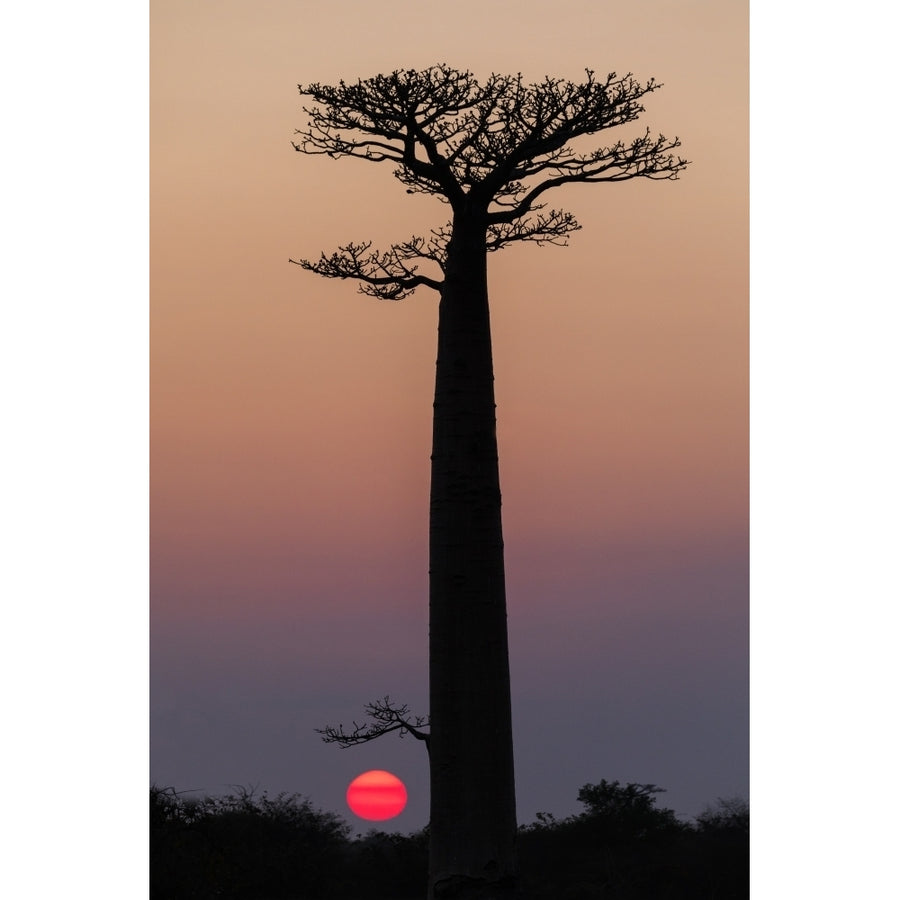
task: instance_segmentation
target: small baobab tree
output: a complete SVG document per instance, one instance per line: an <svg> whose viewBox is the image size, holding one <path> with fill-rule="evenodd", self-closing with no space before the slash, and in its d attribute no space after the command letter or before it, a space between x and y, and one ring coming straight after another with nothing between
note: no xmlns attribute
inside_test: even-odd
<svg viewBox="0 0 900 900"><path fill-rule="evenodd" d="M389 164L408 193L434 195L450 208L448 223L379 251L367 241L346 244L329 255L295 261L306 270L325 277L356 280L363 294L396 301L425 286L439 295L431 477L429 564L429 750L431 797L429 898L498 898L515 896L515 803L503 545L487 275L487 255L515 242L563 244L579 226L571 212L545 206L548 193L567 184L619 182L637 178L675 180L688 162L673 153L680 140L644 133L583 151L572 145L579 139L634 122L644 110L641 100L661 85L611 73L602 79L589 69L580 83L554 77L528 84L521 75L492 75L480 83L473 74L441 64L422 70L400 70L351 83L300 85L308 123L296 132L296 151Z"/></svg>

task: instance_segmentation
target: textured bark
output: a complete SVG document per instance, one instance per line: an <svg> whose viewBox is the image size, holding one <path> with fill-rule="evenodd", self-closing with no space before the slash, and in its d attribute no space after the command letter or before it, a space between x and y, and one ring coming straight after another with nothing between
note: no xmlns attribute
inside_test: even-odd
<svg viewBox="0 0 900 900"><path fill-rule="evenodd" d="M514 895L516 824L501 507L486 266L486 229L482 218L457 214L448 248L446 279L441 292L435 391L430 522L430 602L431 830L429 898L507 898Z"/></svg>

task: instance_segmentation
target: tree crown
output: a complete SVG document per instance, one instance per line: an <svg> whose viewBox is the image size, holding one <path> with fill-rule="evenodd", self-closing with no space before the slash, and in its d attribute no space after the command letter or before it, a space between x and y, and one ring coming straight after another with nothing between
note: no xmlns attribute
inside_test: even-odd
<svg viewBox="0 0 900 900"><path fill-rule="evenodd" d="M600 78L589 68L580 84L549 76L529 85L521 75L492 75L482 84L470 73L441 64L422 70L400 70L347 84L298 86L302 96L311 98L314 104L303 108L309 120L292 144L298 152L395 163L394 174L410 193L432 194L450 205L455 219L462 216L486 229L488 251L495 251L514 241L566 244L568 234L580 227L571 212L548 209L541 199L548 190L570 183L616 182L638 178L675 180L689 162L671 152L680 146L679 138L651 137L649 130L629 141L620 140L583 153L570 146L577 139L635 121L644 110L641 99L662 87L652 79L642 84L629 75ZM298 264L323 276L359 279L363 293L398 300L422 284L440 290L441 280L417 273L422 259L443 270L453 221L426 238L414 237L379 254L367 243L347 245L313 263L303 259Z"/></svg>

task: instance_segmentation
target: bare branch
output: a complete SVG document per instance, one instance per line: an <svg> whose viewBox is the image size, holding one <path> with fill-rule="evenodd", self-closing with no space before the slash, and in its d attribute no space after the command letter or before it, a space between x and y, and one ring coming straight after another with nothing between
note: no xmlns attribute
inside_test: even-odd
<svg viewBox="0 0 900 900"><path fill-rule="evenodd" d="M574 139L633 122L644 110L641 99L662 87L652 79L642 85L629 74L619 77L614 72L599 80L589 68L581 84L548 77L536 84L526 84L521 75L492 75L481 85L469 71L460 72L441 64L421 71L400 70L352 84L299 86L302 95L311 97L317 105L303 108L309 119L308 128L295 132L301 139L293 145L298 151L338 158L345 156L398 163L397 177L413 191L437 194L457 205L470 191L488 203L508 195L511 185L539 174L547 175L541 190L569 181L621 180L637 177L675 177L688 161L665 155L680 142L650 141L648 135L627 147L623 143L578 156L568 146Z"/></svg>
<svg viewBox="0 0 900 900"><path fill-rule="evenodd" d="M432 261L442 269L445 261L446 235L443 231L433 231L430 239L415 236L383 252L371 251L371 242L351 243L343 246L329 256L323 252L315 263L305 259L289 261L309 271L329 278L352 279L360 281L359 292L382 299L399 300L409 295L422 284L440 292L443 281L419 273L413 261L419 259Z"/></svg>
<svg viewBox="0 0 900 900"><path fill-rule="evenodd" d="M349 84L341 81L338 86L320 85L298 86L301 95L311 97L316 105L302 109L310 119L307 128L296 130L301 140L292 143L297 151L312 154L325 154L333 158L348 156L379 162L387 160L400 164L408 178L421 184L423 190L457 199L462 197L461 189L438 147L448 130L441 120L462 115L475 101L478 85L470 72L457 72L443 64L422 71L402 70Z"/></svg>
<svg viewBox="0 0 900 900"><path fill-rule="evenodd" d="M563 246L568 245L568 234L581 228L572 214L562 210L552 210L546 214L538 212L530 217L517 219L511 222L500 222L489 226L487 248L489 252L493 252L514 241L531 241L539 245L548 244Z"/></svg>
<svg viewBox="0 0 900 900"><path fill-rule="evenodd" d="M521 182L508 185L501 201L494 201L495 205L510 207L504 210L493 210L488 217L490 223L511 222L533 210L535 201L548 190L565 184L579 182L584 183L617 182L641 177L656 180L677 180L679 173L689 165L688 161L669 152L682 145L677 137L669 141L663 134L651 139L649 130L629 144L619 142L610 147L605 147L585 156L566 158L560 157L534 165L529 173L548 172L552 175L528 190Z"/></svg>
<svg viewBox="0 0 900 900"><path fill-rule="evenodd" d="M407 733L424 742L427 750L429 745L429 733L423 730L429 727L428 717L410 715L408 706L396 704L386 695L383 700L367 703L364 708L369 719L369 723L360 724L354 721L352 731L345 731L343 724L316 729L326 743L337 743L342 749L370 741L389 733L396 732L402 737Z"/></svg>
<svg viewBox="0 0 900 900"><path fill-rule="evenodd" d="M644 110L642 99L662 87L657 81L637 82L630 73L620 77L614 71L600 79L588 68L581 83L548 77L535 84L524 83L522 75L492 75L480 84L471 73L439 64L423 70L401 70L348 84L299 86L302 95L312 98L313 105L304 108L309 121L293 145L299 152L394 163L394 175L411 194L428 193L451 205L454 214L483 222L491 252L515 241L562 244L578 226L571 214L556 210L544 214L541 199L548 190L572 183L620 182L637 178L674 181L690 163L673 152L682 145L678 138L652 137L649 130L631 140L621 139L588 152L576 152L571 142L636 121ZM447 227L425 239L416 237L378 253L368 244L349 244L314 262L302 259L296 264L325 277L356 279L363 293L386 299L402 299L423 284L440 292L443 281L419 272L417 264L424 260L443 270L451 230Z"/></svg>

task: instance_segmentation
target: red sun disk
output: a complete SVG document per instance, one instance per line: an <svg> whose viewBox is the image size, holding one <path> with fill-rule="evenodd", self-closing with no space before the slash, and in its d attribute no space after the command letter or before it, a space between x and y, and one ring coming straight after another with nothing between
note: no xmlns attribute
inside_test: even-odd
<svg viewBox="0 0 900 900"><path fill-rule="evenodd" d="M383 770L372 770L362 774L353 780L347 790L346 798L349 807L359 817L373 821L381 821L395 817L404 809L407 801L407 791L401 780L392 774Z"/></svg>

